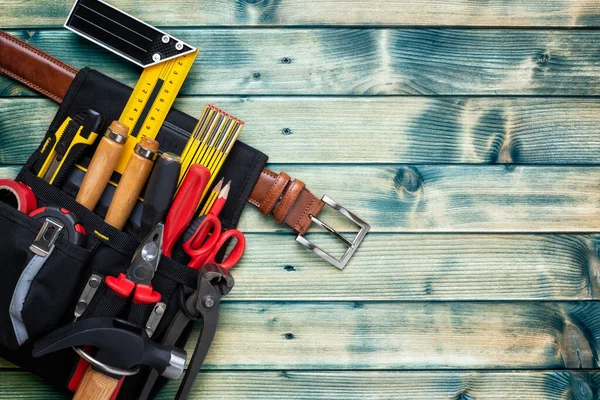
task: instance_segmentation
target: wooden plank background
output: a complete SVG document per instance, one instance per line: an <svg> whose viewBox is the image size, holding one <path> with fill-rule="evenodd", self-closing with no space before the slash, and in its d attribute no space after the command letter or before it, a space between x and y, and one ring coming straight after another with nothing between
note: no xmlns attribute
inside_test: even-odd
<svg viewBox="0 0 600 400"><path fill-rule="evenodd" d="M284 170L303 180L317 195L328 194L373 225L372 232L345 271L337 271L295 243L294 234L248 209L240 222L249 242L246 257L235 269L236 287L224 304L220 329L192 399L432 399L436 400L559 399L591 400L599 398L600 288L600 100L600 2L593 0L451 0L442 2L430 0L357 2L349 0L266 1L112 0L115 5L199 47L201 51L176 107L196 116L206 103L213 103L248 122L241 139L269 154L272 169ZM0 27L79 68L88 65L132 85L140 70L61 28L73 1L34 1L0 0ZM44 134L57 106L14 82L0 76L0 177L13 177ZM0 399L66 398L58 390L0 360ZM309 238L330 249L336 242L324 233L310 233ZM325 216L346 233L352 227L329 211ZM177 387L171 382L159 398L172 398Z"/></svg>

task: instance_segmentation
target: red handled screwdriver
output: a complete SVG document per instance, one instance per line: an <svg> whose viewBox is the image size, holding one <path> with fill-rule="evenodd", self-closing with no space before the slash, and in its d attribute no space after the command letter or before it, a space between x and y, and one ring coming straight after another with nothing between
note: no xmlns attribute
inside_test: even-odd
<svg viewBox="0 0 600 400"><path fill-rule="evenodd" d="M205 167L195 163L189 170L179 189L168 214L165 225L163 248L163 254L168 257L171 257L173 248L178 239L184 232L192 220L200 203L204 190L210 179L210 171Z"/></svg>

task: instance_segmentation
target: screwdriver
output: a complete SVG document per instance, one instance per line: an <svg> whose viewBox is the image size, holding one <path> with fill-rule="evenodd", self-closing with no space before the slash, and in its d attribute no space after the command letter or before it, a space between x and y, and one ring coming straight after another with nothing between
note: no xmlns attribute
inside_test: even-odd
<svg viewBox="0 0 600 400"><path fill-rule="evenodd" d="M196 212L200 202L202 194L210 178L210 171L205 167L198 164L193 164L190 168L180 187L171 207L166 219L164 236L163 253L165 256L170 257L174 246L177 240L184 232L192 220Z"/></svg>
<svg viewBox="0 0 600 400"><path fill-rule="evenodd" d="M144 136L135 147L120 180L119 184L116 190L105 218L105 222L120 230L122 230L130 215L151 172L159 147L159 142Z"/></svg>
<svg viewBox="0 0 600 400"><path fill-rule="evenodd" d="M123 146L128 137L129 127L118 121L113 121L110 125L98 146L91 161L76 198L76 201L92 211L94 210L110 178L123 150Z"/></svg>
<svg viewBox="0 0 600 400"><path fill-rule="evenodd" d="M181 158L173 153L164 152L158 159L153 171L148 181L148 185L144 194L144 204L142 209L140 235L141 238L145 237L165 216L173 200L177 185L181 167Z"/></svg>

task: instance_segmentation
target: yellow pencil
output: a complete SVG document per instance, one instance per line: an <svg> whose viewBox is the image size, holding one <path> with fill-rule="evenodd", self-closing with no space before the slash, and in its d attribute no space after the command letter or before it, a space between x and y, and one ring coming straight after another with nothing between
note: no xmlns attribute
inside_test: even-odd
<svg viewBox="0 0 600 400"><path fill-rule="evenodd" d="M224 182L224 178L222 178L212 190L209 197L206 202L199 215L202 216L207 215L214 202L217 198L222 188L222 186Z"/></svg>
<svg viewBox="0 0 600 400"><path fill-rule="evenodd" d="M223 165L235 142L239 136L244 125L243 121L237 120L239 124L233 135L231 136L223 155L217 163L216 166L211 173L211 177L207 186L211 186L210 185L218 174L221 169ZM203 197L207 190L206 188Z"/></svg>

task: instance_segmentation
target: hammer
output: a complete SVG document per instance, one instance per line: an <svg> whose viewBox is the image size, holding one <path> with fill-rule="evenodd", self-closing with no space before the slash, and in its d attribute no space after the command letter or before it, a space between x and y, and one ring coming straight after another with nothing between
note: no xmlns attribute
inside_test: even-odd
<svg viewBox="0 0 600 400"><path fill-rule="evenodd" d="M72 399L80 399L105 400L110 399L116 388L119 380L122 376L135 374L141 365L149 366L159 371L164 378L176 380L183 374L187 353L172 346L160 345L150 340L144 330L123 320L110 318L90 318L62 327L34 344L33 357L39 357L65 348L90 345L98 348L95 358Z"/></svg>

